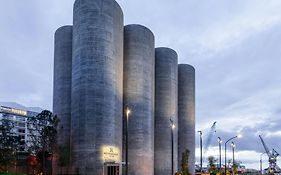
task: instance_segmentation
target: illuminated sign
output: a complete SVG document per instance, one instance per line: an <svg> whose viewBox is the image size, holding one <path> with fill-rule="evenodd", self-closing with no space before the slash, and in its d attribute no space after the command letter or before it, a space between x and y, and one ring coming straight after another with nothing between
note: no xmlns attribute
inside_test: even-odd
<svg viewBox="0 0 281 175"><path fill-rule="evenodd" d="M102 157L105 162L120 162L120 153L119 148L118 148L114 146L103 146L102 149Z"/></svg>
<svg viewBox="0 0 281 175"><path fill-rule="evenodd" d="M27 116L27 111L22 110L18 109L16 109L8 107L1 106L1 112L9 113L18 115Z"/></svg>

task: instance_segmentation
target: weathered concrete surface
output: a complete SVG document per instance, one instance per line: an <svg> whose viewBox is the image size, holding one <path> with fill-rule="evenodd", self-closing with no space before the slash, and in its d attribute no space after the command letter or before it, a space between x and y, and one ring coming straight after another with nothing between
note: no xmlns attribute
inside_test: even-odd
<svg viewBox="0 0 281 175"><path fill-rule="evenodd" d="M104 167L104 157L102 149L106 147L110 147L119 150L119 156L114 161L121 162L122 146L122 80L123 74L122 70L123 58L123 14L119 5L113 0L76 0L74 6L73 44L72 83L72 118L71 122L72 132L72 139L73 171L77 174L102 175Z"/></svg>
<svg viewBox="0 0 281 175"><path fill-rule="evenodd" d="M145 27L140 25L126 25L124 31L124 105L127 105L132 108L132 111L129 118L129 128L128 126L129 134L128 139L129 145L128 147L129 151L128 155L129 167L129 175L154 175L154 108L155 64L155 42L153 33Z"/></svg>
<svg viewBox="0 0 281 175"><path fill-rule="evenodd" d="M173 154L174 154L173 161L174 166L173 169L173 174L177 171L178 157L178 117L178 58L177 53L173 50L169 48L156 48L155 53L155 148L154 152L155 158L155 166L154 164L155 175L172 175L172 147L171 128L171 124L170 119L172 119L176 127L173 129L174 134L173 143L174 141Z"/></svg>
<svg viewBox="0 0 281 175"><path fill-rule="evenodd" d="M54 72L53 103L53 113L58 116L59 120L60 120L58 128L58 143L60 147L69 150L70 136L71 107L71 87L72 53L72 26L63 26L58 29L55 34L54 62ZM54 164L54 171L58 170L57 161ZM63 172L69 167L61 167L58 169L64 169Z"/></svg>
<svg viewBox="0 0 281 175"><path fill-rule="evenodd" d="M195 118L195 69L191 65L185 64L180 64L178 70L179 75L178 76L178 82L179 80L178 87L178 122L179 126L178 139L179 144L178 151L179 165L180 165L182 157L182 153L187 149L190 151L189 166L190 173L195 174Z"/></svg>

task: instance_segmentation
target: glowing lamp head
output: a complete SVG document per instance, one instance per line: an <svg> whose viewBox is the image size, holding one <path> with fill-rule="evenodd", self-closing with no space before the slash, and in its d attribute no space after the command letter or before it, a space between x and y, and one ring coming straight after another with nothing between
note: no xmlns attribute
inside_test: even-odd
<svg viewBox="0 0 281 175"><path fill-rule="evenodd" d="M129 108L127 108L126 112L128 116L131 112Z"/></svg>
<svg viewBox="0 0 281 175"><path fill-rule="evenodd" d="M171 125L172 129L175 129L176 128L175 124L173 124Z"/></svg>
<svg viewBox="0 0 281 175"><path fill-rule="evenodd" d="M235 145L233 141L231 144L231 145L234 149L235 147Z"/></svg>
<svg viewBox="0 0 281 175"><path fill-rule="evenodd" d="M237 134L237 138L242 138L243 137L240 133L238 136Z"/></svg>

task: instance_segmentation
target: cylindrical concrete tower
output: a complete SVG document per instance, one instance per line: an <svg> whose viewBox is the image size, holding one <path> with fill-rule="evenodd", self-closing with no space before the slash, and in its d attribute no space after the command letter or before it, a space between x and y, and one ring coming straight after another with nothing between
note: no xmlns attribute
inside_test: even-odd
<svg viewBox="0 0 281 175"><path fill-rule="evenodd" d="M74 6L73 44L72 81L72 118L71 122L72 138L73 170L75 174L103 175L108 169L107 162L121 162L122 148L122 107L123 103L122 99L123 93L122 85L123 75L122 67L123 63L123 14L119 5L113 0L76 0Z"/></svg>
<svg viewBox="0 0 281 175"><path fill-rule="evenodd" d="M139 25L126 25L124 32L124 105L128 105L132 111L129 117L128 128L128 151L129 173L131 175L154 175L154 108L155 64L155 42L153 33L146 27Z"/></svg>
<svg viewBox="0 0 281 175"><path fill-rule="evenodd" d="M178 117L178 58L177 54L174 50L167 48L157 48L155 51L155 151L154 164L155 175L171 175L173 167L173 174L177 171L178 157ZM173 122L176 128L171 128ZM172 154L172 145L173 147L173 157ZM173 140L173 146L172 143L172 138Z"/></svg>
<svg viewBox="0 0 281 175"><path fill-rule="evenodd" d="M70 132L71 110L71 81L72 59L72 26L63 26L56 31L55 36L54 62L54 74L53 105L53 113L58 116L59 120L60 120L58 128L58 143L60 150L68 151L70 155ZM60 162L66 167L60 167L60 169L68 169L67 165L69 165L69 156L65 162ZM57 167L57 161L54 166Z"/></svg>
<svg viewBox="0 0 281 175"><path fill-rule="evenodd" d="M178 151L178 157L179 165L181 165L182 154L187 148L190 152L189 161L189 167L190 173L195 174L195 118L195 69L191 65L185 64L180 64L178 70L178 79L179 83L178 84L178 122L179 126L178 139L179 144Z"/></svg>
<svg viewBox="0 0 281 175"><path fill-rule="evenodd" d="M114 52L116 55L116 59L117 57L115 68L117 69L117 73L114 80L117 86L117 92L118 96L115 97L118 103L115 103L115 106L118 110L118 116L115 120L115 127L118 132L118 137L114 139L118 144L120 148L120 164L122 161L122 148L123 128L123 77L123 69L124 49L124 30L123 13L121 8L117 2L115 2L114 7L114 34L113 38L114 40ZM121 167L119 168L122 168L122 164Z"/></svg>

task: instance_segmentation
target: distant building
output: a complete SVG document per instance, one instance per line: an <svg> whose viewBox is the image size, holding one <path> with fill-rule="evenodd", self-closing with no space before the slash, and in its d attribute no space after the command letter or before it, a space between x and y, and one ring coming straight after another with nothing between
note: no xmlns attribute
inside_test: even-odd
<svg viewBox="0 0 281 175"><path fill-rule="evenodd" d="M42 110L39 108L29 108L16 103L6 103L0 102L0 125L3 124L3 120L8 120L14 123L14 127L12 131L15 135L20 137L22 142L20 149L21 152L27 151L27 149L29 137L27 125L27 121L28 117L33 117L40 113ZM32 109L34 110L35 109L37 111L31 111Z"/></svg>

